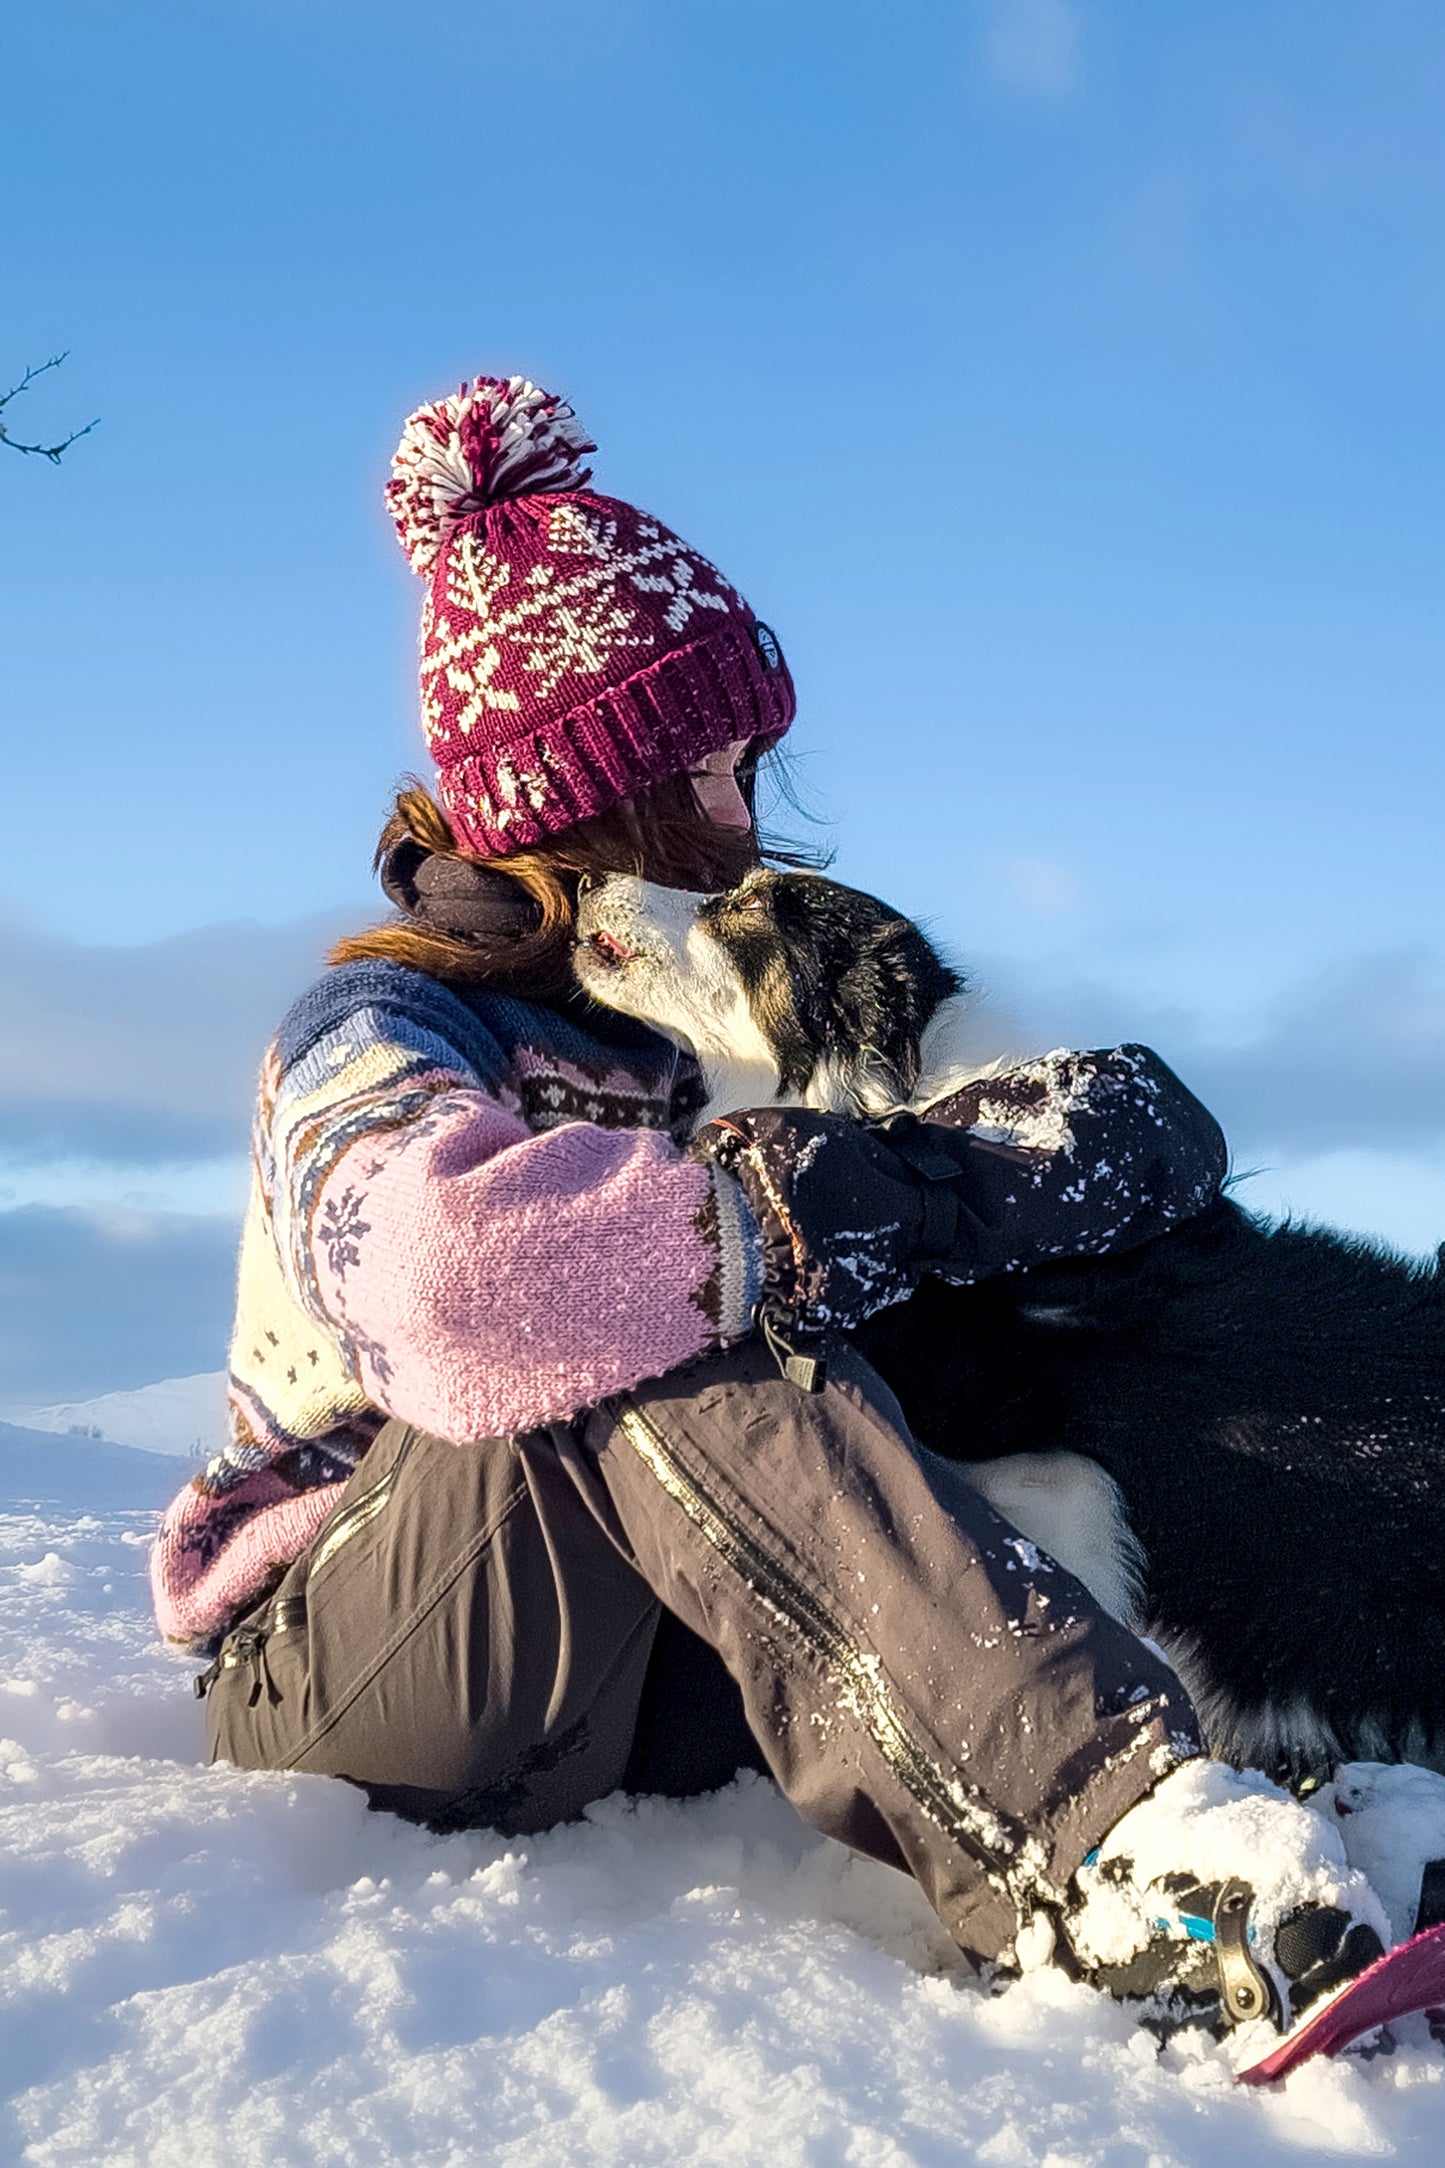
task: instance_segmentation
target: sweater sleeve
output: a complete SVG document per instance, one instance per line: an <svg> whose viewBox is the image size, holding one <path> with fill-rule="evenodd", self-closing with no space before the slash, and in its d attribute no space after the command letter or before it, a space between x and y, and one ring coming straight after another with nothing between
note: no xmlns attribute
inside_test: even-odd
<svg viewBox="0 0 1445 2168"><path fill-rule="evenodd" d="M571 1121L537 1132L524 1116L516 1069L465 1009L423 1015L374 1000L322 1024L278 1076L260 1147L277 1248L295 1296L336 1338L372 1404L448 1438L477 1440L562 1418L747 1331L760 1289L760 1239L740 1190L730 1177L683 1154L664 1131ZM568 1079L559 1059L561 1086L582 1106L596 1079Z"/></svg>

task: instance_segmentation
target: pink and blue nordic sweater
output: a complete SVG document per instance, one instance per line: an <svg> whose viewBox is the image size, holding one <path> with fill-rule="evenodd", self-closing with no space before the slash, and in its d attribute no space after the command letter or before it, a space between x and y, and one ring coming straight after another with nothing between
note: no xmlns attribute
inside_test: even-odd
<svg viewBox="0 0 1445 2168"><path fill-rule="evenodd" d="M151 1558L157 1619L168 1638L202 1649L310 1543L386 1416L397 1415L454 1441L485 1440L558 1420L747 1331L761 1287L759 1234L738 1185L680 1150L698 1096L695 1066L664 1040L615 1018L618 1040L598 1038L557 1010L488 992L460 993L405 967L378 960L333 969L289 1013L263 1065L231 1357L231 1440L168 1509Z"/></svg>

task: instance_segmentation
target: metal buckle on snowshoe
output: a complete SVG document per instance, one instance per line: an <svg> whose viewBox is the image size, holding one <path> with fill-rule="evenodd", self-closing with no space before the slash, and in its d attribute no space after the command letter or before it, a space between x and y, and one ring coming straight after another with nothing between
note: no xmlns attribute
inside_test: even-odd
<svg viewBox="0 0 1445 2168"><path fill-rule="evenodd" d="M1270 1980L1255 1962L1248 1945L1249 1915L1253 1892L1247 1883L1234 1878L1221 1886L1213 1909L1214 1947L1220 1977L1222 2015L1234 2026L1262 2017L1277 2017L1276 1997Z"/></svg>

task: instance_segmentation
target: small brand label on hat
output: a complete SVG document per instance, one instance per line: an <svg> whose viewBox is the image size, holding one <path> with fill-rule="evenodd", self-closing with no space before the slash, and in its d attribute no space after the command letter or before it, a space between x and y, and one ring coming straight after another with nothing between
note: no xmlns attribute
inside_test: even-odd
<svg viewBox="0 0 1445 2168"><path fill-rule="evenodd" d="M782 651L776 636L770 627L761 621L755 621L751 629L754 640L765 668L770 671L778 670L782 663Z"/></svg>

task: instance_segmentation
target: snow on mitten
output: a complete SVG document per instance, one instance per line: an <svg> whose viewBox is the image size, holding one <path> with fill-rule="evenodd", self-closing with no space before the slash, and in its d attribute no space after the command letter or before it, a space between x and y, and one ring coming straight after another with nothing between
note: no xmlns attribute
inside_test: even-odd
<svg viewBox="0 0 1445 2168"><path fill-rule="evenodd" d="M1136 1044L1110 1050L1058 1051L973 1082L920 1110L924 1124L962 1130L1000 1155L990 1168L981 1158L971 1174L974 1207L991 1222L1007 1216L1020 1263L1045 1257L1103 1253L1141 1243L1201 1211L1216 1198L1228 1164L1226 1143L1215 1119L1152 1050Z"/></svg>

